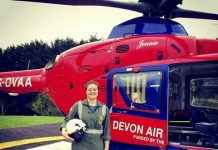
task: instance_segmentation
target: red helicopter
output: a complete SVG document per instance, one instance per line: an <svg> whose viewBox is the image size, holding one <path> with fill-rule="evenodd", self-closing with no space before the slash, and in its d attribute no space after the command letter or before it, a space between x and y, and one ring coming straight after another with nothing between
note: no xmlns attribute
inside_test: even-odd
<svg viewBox="0 0 218 150"><path fill-rule="evenodd" d="M214 14L182 9L178 7L184 0L140 0L137 2L113 0L85 0L81 1L71 0L16 0L21 1L48 3L66 5L89 5L115 7L140 12L143 16L129 20L118 25L113 28L107 40L87 44L70 49L60 54L46 64L45 68L33 70L28 70L12 72L4 72L0 73L0 90L10 93L18 93L41 92L46 93L62 113L67 114L71 106L77 101L86 97L85 92L81 92L84 88L85 83L90 80L94 80L99 82L99 99L109 107L111 112L111 133L112 137L109 149L203 149L218 148L218 114L218 40L206 39L198 39L188 34L182 25L177 22L170 20L174 18L192 18L218 20L218 14Z"/></svg>

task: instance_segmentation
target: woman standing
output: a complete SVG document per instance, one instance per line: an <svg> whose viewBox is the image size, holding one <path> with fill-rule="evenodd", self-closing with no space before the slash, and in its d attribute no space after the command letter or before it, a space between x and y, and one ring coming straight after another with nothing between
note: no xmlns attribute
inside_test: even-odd
<svg viewBox="0 0 218 150"><path fill-rule="evenodd" d="M85 87L87 98L80 103L82 104L77 103L72 107L69 113L65 118L61 126L62 132L63 137L67 140L71 142L72 142L72 150L108 150L109 148L110 134L110 122L109 111L107 107L103 104L97 100L98 94L98 83L94 81L89 81L85 86ZM72 119L76 119L75 118L81 119L85 122L87 126L87 130L82 140L78 142L75 142L73 138L69 137L66 127L67 122ZM80 105L82 106L81 110L83 111L78 112L78 106ZM105 111L105 113L102 112Z"/></svg>

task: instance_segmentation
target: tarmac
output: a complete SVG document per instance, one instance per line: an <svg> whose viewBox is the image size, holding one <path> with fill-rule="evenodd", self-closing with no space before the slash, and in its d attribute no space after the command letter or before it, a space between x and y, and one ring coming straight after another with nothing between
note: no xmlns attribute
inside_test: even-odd
<svg viewBox="0 0 218 150"><path fill-rule="evenodd" d="M33 148L27 149L28 150L71 150L71 143L65 141L61 141L59 142L58 142L46 145Z"/></svg>
<svg viewBox="0 0 218 150"><path fill-rule="evenodd" d="M61 123L56 123L56 124L36 125L37 126L23 127L18 128L2 129L0 131L0 149L9 150L46 150L50 149L55 150L70 150L71 148L71 143L64 140L59 129Z"/></svg>

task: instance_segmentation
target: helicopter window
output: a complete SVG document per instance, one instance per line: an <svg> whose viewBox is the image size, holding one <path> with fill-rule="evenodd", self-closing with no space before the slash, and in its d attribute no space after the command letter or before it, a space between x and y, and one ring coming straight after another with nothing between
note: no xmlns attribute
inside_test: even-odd
<svg viewBox="0 0 218 150"><path fill-rule="evenodd" d="M150 72L136 73L116 74L115 79L116 83L115 84L116 91L119 91L121 94L126 103L131 103L137 108L142 108L142 109L146 107L147 109L155 111L159 110L161 97L161 87L162 73L159 71L152 71Z"/></svg>
<svg viewBox="0 0 218 150"><path fill-rule="evenodd" d="M144 34L156 34L154 33L161 34L170 34L183 35L187 35L186 31L185 30L181 25L177 24L163 24L151 23L147 23L143 25L143 28L141 32Z"/></svg>
<svg viewBox="0 0 218 150"><path fill-rule="evenodd" d="M152 23L148 23L143 25L142 33L146 33L144 34L148 33L146 34L151 33L166 33L167 31L166 27L165 26L161 24Z"/></svg>
<svg viewBox="0 0 218 150"><path fill-rule="evenodd" d="M109 34L109 39L112 38L122 37L126 35L124 34L130 34L134 35L135 31L134 33L136 26L136 24L130 24L128 25L121 25L113 28L113 29L110 35Z"/></svg>
<svg viewBox="0 0 218 150"><path fill-rule="evenodd" d="M183 27L182 25L174 23L151 23L151 22L146 23L142 23L138 22L140 23L125 24L114 27L111 33L108 38L110 39L113 38L117 38L122 37L126 34L137 35L156 34L168 34L183 35L187 35L187 33Z"/></svg>
<svg viewBox="0 0 218 150"><path fill-rule="evenodd" d="M55 58L52 59L46 64L45 69L48 70L52 69L54 67L55 63Z"/></svg>
<svg viewBox="0 0 218 150"><path fill-rule="evenodd" d="M191 106L196 107L201 107L211 109L217 109L218 111L218 78L194 78L196 79L191 79L190 84L190 102Z"/></svg>
<svg viewBox="0 0 218 150"><path fill-rule="evenodd" d="M48 70L52 69L55 65L59 59L60 57L60 55L57 55L57 56L53 58L46 64L45 69Z"/></svg>
<svg viewBox="0 0 218 150"><path fill-rule="evenodd" d="M188 34L184 28L184 27L179 24L172 24L171 27L172 31L171 34L180 35L188 35Z"/></svg>

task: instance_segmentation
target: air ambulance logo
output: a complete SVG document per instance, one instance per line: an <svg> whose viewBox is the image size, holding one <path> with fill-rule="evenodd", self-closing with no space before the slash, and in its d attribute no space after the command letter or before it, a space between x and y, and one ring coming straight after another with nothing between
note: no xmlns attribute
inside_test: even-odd
<svg viewBox="0 0 218 150"><path fill-rule="evenodd" d="M122 136L131 137L131 139L129 142L133 144L139 144L139 143L147 145L164 146L166 143L166 127L163 122L155 119L151 119L149 120L145 118L142 119L147 120L143 123L142 121L140 124L140 120L132 122L132 119L128 121L114 120L112 122L112 136L117 140L119 140L119 138L122 134Z"/></svg>

